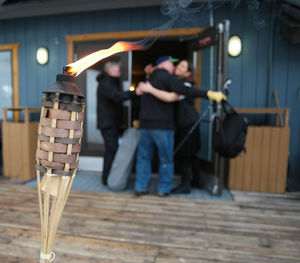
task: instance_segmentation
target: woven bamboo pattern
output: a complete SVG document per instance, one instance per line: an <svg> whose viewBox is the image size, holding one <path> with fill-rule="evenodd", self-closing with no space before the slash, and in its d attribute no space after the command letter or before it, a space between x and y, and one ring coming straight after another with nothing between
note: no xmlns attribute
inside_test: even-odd
<svg viewBox="0 0 300 263"><path fill-rule="evenodd" d="M81 140L83 132L84 108L85 107L84 98L79 96L66 94L45 92L43 97L41 114L38 132L38 139L36 155L36 164L41 225L41 246L40 263L54 262L55 255L52 251L54 240L59 223L77 170L79 155L81 147Z"/></svg>

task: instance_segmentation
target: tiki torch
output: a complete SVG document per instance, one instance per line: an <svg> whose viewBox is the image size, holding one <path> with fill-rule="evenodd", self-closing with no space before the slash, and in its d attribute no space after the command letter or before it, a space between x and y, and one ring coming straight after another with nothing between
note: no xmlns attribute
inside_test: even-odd
<svg viewBox="0 0 300 263"><path fill-rule="evenodd" d="M64 67L63 74L58 74L55 83L47 90L43 92L42 106L39 126L38 131L38 139L36 157L37 183L41 225L41 242L40 263L48 263L54 261L56 255L52 251L54 241L57 229L73 182L77 170L83 130L83 124L85 103L84 96L75 84L75 78L83 71L97 62L114 54L130 50L137 50L142 49L142 46L135 43L125 42L120 41L108 49L98 51Z"/></svg>
<svg viewBox="0 0 300 263"><path fill-rule="evenodd" d="M53 244L58 225L76 173L81 143L85 104L83 95L75 84L75 78L67 74L59 74L56 81L49 89L44 92L39 126L38 131L38 138L36 158L37 181L41 222L41 246L40 263L52 262L56 256L52 251ZM42 182L41 180L42 173L43 175Z"/></svg>

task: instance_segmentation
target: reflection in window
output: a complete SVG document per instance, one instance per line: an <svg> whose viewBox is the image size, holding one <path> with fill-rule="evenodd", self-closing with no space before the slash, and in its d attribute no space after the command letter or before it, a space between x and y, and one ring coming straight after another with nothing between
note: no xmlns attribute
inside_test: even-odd
<svg viewBox="0 0 300 263"><path fill-rule="evenodd" d="M0 51L0 95L1 93L0 100L0 119L3 119L3 107L12 107L13 90L12 85L12 70L11 55L11 51Z"/></svg>

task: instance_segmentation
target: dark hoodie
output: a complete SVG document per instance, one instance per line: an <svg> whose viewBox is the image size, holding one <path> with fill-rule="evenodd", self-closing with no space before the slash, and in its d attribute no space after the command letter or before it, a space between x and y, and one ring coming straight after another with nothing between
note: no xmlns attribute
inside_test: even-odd
<svg viewBox="0 0 300 263"><path fill-rule="evenodd" d="M162 101L150 94L145 93L141 97L140 122L140 127L146 129L165 129L169 130L174 129L175 125L174 121L175 117L175 103L169 103ZM149 81L155 88L184 95L188 97L202 97L207 98L207 92L202 90L191 87L185 86L183 81L180 80L174 75L169 74L166 70L162 69L156 69L150 76Z"/></svg>
<svg viewBox="0 0 300 263"><path fill-rule="evenodd" d="M125 100L131 99L136 93L129 91L126 92L122 91L121 82L119 77L113 77L109 76L105 71L97 76L97 80L99 83L97 90L97 125L98 129L113 128L119 128L122 122L123 110L122 102Z"/></svg>

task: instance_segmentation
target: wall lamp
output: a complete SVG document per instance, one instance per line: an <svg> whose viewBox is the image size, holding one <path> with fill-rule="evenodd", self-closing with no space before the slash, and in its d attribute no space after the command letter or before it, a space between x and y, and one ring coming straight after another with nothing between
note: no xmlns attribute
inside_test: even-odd
<svg viewBox="0 0 300 263"><path fill-rule="evenodd" d="M44 65L48 63L49 59L48 50L46 47L41 47L37 49L36 56L37 61L40 65Z"/></svg>
<svg viewBox="0 0 300 263"><path fill-rule="evenodd" d="M233 57L236 57L240 55L242 50L242 44L241 40L239 36L234 35L230 37L228 43L228 54Z"/></svg>

